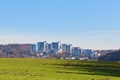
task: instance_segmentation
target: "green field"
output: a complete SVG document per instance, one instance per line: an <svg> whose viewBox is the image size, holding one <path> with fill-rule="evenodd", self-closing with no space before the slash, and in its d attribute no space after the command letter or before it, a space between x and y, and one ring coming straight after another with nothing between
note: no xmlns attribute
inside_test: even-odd
<svg viewBox="0 0 120 80"><path fill-rule="evenodd" d="M12 59L7 58L5 59L0 59L0 80L120 80L120 63L118 62L107 62L89 61L82 61L68 60L64 60L46 59L16 59L12 58Z"/></svg>

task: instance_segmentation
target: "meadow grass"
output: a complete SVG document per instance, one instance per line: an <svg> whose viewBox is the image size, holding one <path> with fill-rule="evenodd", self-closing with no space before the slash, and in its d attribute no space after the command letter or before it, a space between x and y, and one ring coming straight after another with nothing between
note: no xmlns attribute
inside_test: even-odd
<svg viewBox="0 0 120 80"><path fill-rule="evenodd" d="M13 58L1 58L0 61L0 80L120 80L120 63L118 62L109 62L91 61L87 61L69 60L65 60L47 59L33 59L25 58L21 59Z"/></svg>

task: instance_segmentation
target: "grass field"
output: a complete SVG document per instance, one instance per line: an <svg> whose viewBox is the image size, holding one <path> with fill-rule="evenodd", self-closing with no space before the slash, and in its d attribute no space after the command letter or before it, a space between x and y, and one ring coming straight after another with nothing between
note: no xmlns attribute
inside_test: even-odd
<svg viewBox="0 0 120 80"><path fill-rule="evenodd" d="M5 59L0 59L0 80L120 80L120 63L118 62L107 62L89 61L82 61L68 60L64 60L46 59L12 59L7 58Z"/></svg>

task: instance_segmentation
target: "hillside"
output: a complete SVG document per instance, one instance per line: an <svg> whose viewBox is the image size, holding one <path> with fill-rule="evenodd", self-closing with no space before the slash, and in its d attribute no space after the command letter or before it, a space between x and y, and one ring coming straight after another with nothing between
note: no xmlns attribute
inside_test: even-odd
<svg viewBox="0 0 120 80"><path fill-rule="evenodd" d="M30 45L28 44L9 44L7 45L0 45L0 57L5 58L19 58L17 57L21 58L28 57L30 56L28 55L30 52Z"/></svg>
<svg viewBox="0 0 120 80"><path fill-rule="evenodd" d="M10 59L9 58L5 59L0 59L0 80L120 80L120 73L119 75L120 69L120 63L116 62L107 62L89 61L84 61L68 60L64 60L46 59L18 59L14 58Z"/></svg>
<svg viewBox="0 0 120 80"><path fill-rule="evenodd" d="M107 61L120 61L120 50L113 52L105 54L105 55L99 57L98 60Z"/></svg>

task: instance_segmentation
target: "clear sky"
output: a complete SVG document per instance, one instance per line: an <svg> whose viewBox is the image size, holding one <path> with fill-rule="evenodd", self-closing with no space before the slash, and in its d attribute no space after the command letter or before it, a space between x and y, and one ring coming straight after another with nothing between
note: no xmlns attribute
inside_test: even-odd
<svg viewBox="0 0 120 80"><path fill-rule="evenodd" d="M56 41L61 41L65 43L70 43L74 45L74 46L78 46L82 48L101 49L119 49L120 47L120 0L0 0L0 44L15 43L35 43L38 41L43 41L45 40L49 42Z"/></svg>

